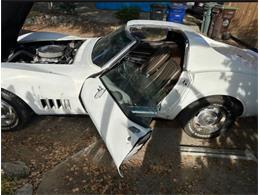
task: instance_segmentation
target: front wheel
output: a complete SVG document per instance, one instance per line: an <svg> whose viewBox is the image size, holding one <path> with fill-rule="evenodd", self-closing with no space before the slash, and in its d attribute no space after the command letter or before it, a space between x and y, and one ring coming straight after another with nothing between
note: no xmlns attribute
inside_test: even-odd
<svg viewBox="0 0 260 195"><path fill-rule="evenodd" d="M180 115L179 119L183 126L185 132L192 137L199 138L212 138L218 136L222 132L228 130L235 120L238 115L242 112L239 104L234 102L230 98L218 97L214 97L206 99L201 100L187 107Z"/></svg>
<svg viewBox="0 0 260 195"><path fill-rule="evenodd" d="M29 107L21 100L18 97L7 91L2 89L1 94L1 130L4 131L9 131L13 130L20 129L28 122L31 117L33 113Z"/></svg>

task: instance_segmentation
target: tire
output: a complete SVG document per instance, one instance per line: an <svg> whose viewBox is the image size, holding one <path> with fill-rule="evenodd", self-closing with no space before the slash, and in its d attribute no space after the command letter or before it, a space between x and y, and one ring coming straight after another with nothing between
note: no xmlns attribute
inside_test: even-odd
<svg viewBox="0 0 260 195"><path fill-rule="evenodd" d="M1 127L2 131L11 131L21 129L26 125L32 116L33 115L33 111L29 108L27 104L25 103L19 98L13 94L3 89L1 91ZM9 116L10 120L7 120Z"/></svg>
<svg viewBox="0 0 260 195"><path fill-rule="evenodd" d="M213 138L218 136L222 133L228 130L234 122L237 117L242 114L243 110L242 104L237 100L231 97L225 96L213 96L201 99L193 103L187 107L182 111L178 117L182 125L185 132L191 137L204 139Z"/></svg>

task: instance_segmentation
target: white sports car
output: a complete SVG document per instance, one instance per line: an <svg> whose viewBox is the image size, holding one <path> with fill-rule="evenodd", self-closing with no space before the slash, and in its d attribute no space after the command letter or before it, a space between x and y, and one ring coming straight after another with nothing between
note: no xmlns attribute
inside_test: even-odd
<svg viewBox="0 0 260 195"><path fill-rule="evenodd" d="M170 22L145 20L133 20L107 36L96 38L83 38L56 33L34 32L19 36L10 36L6 43L6 50L2 53L1 84L1 114L2 130L12 130L21 128L29 121L32 114L43 115L66 115L89 114L106 145L118 169L123 160L137 152L149 138L153 130L149 126L151 119L158 118L172 120L178 116L187 134L197 138L208 138L216 136L227 129L238 116L249 116L257 114L257 53L246 49L242 49L212 40L194 31L187 26ZM11 37L15 38L10 46Z"/></svg>

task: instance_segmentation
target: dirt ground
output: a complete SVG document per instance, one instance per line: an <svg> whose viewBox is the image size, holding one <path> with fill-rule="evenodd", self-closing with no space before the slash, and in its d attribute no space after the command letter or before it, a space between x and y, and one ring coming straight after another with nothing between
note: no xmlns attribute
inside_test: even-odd
<svg viewBox="0 0 260 195"><path fill-rule="evenodd" d="M89 132L89 128L93 128L93 124L82 116L73 118L67 117L35 117L29 126L21 131L7 132L2 133L2 162L19 160L25 162L31 168L31 174L27 179L17 182L17 186L21 186L24 183L32 183L36 187L39 183L43 174L68 157L83 148L88 146L96 132L94 131Z"/></svg>
<svg viewBox="0 0 260 195"><path fill-rule="evenodd" d="M180 127L177 121L171 121L159 120L155 121L154 130L151 140L134 156L130 160L125 162L122 167L124 178L119 176L111 158L97 132L91 120L88 116L62 117L48 117L35 117L30 124L24 130L13 132L7 132L2 134L2 161L20 160L25 162L31 169L30 177L19 182L18 185L22 185L22 183L32 183L38 194L46 193L51 194L56 193L60 194L77 192L78 193L197 193L201 194L216 193L226 193L257 194L257 163L253 161L227 159L197 156L181 155L179 145L204 146L212 148L224 148L228 149L233 148L242 150L247 149L253 150L256 156L257 152L257 118L252 118L240 119L232 129L224 135L218 138L210 140L200 140L191 138L184 133ZM84 152L78 156L77 153L85 148L91 151L91 154ZM70 157L76 153L76 157Z"/></svg>
<svg viewBox="0 0 260 195"><path fill-rule="evenodd" d="M14 189L26 183L32 183L37 194L91 193L172 193L219 194L226 193L257 194L257 163L253 161L225 159L219 159L208 157L181 155L179 145L205 146L215 148L250 150L257 156L257 118L240 119L231 130L219 138L210 140L202 140L192 139L183 132L177 121L156 120L155 124L152 139L132 158L124 164L122 170L124 174L123 179L119 176L111 158L97 132L92 122L88 116L63 117L56 117L52 116L33 118L30 124L24 129L19 131L2 133L2 161L22 160L30 167L31 172L28 178L14 182ZM72 22L71 25L65 24L59 24L51 25L42 23L36 24L25 24L23 31L42 31L59 32L86 37L105 35L120 25L111 11L97 11L92 7L86 6L81 8L80 16L84 17L82 21ZM84 148L92 153L81 152ZM72 154L77 156L71 158Z"/></svg>

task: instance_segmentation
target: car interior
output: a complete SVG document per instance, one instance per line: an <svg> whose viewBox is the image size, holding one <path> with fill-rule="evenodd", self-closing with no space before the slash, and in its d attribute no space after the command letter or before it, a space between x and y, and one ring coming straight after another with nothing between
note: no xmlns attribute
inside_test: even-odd
<svg viewBox="0 0 260 195"><path fill-rule="evenodd" d="M144 92L150 96L154 97L156 103L158 103L162 98L166 96L176 83L178 80L183 68L186 39L182 33L174 31L167 31L161 39L153 40L148 40L142 37L144 39L139 39L138 44L129 52L125 58L128 61L132 62L138 72L145 76L146 79L142 79L141 86L142 84L141 90L146 91Z"/></svg>
<svg viewBox="0 0 260 195"><path fill-rule="evenodd" d="M187 41L185 36L181 32L169 31L160 34L163 36L157 36L157 32L152 35L151 40L139 33L135 33L137 42L124 56L122 59L118 60L116 64L100 78L117 101L131 120L144 124L149 124L151 118L140 117L136 116L132 111L138 108L139 110L146 111L156 110L158 103L170 92L177 82L181 74L183 67L185 53L185 49Z"/></svg>

